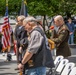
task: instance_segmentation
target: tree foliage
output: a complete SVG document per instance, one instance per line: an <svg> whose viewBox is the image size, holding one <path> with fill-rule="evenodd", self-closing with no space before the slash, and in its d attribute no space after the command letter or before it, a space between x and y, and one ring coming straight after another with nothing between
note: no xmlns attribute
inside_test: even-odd
<svg viewBox="0 0 76 75"><path fill-rule="evenodd" d="M10 15L13 14L11 15L18 14L19 11L21 6L21 0L8 0L8 10ZM6 4L6 0L0 0L0 15L4 15L5 14Z"/></svg>
<svg viewBox="0 0 76 75"><path fill-rule="evenodd" d="M27 2L28 13L31 15L35 16L36 15L46 16L46 15L51 17L56 15L59 14L63 15L64 16L71 17L71 15L76 15L76 0L26 0ZM20 13L21 4L22 0L9 0L8 3L9 15L18 15L19 11ZM0 16L3 16L5 13L5 9L6 5L5 1L7 0L0 0ZM46 18L45 16L44 20Z"/></svg>
<svg viewBox="0 0 76 75"><path fill-rule="evenodd" d="M27 0L28 13L31 15L44 15L53 16L59 14L64 15L68 15L69 16L71 14L75 14L76 16L76 9L75 11L76 7L76 0ZM21 5L21 1L23 0L9 0L8 2L9 14L14 14L14 11L17 15L19 13ZM5 0L0 0L0 15L4 15L5 11Z"/></svg>
<svg viewBox="0 0 76 75"><path fill-rule="evenodd" d="M49 15L50 16L50 15L55 15L58 12L58 9L57 9L58 6L57 3L58 1L57 0L35 0L35 1L34 0L27 0L27 3L28 3L28 9L30 14L32 14L32 15ZM57 11L55 11L56 9ZM60 1L60 0L59 0ZM55 7L56 6L56 7Z"/></svg>
<svg viewBox="0 0 76 75"><path fill-rule="evenodd" d="M21 6L21 0L9 0L8 4L9 10L10 15L11 14L16 14L14 13L18 14L20 10Z"/></svg>
<svg viewBox="0 0 76 75"><path fill-rule="evenodd" d="M3 15L5 12L4 13L5 9L5 0L0 0L0 15Z"/></svg>
<svg viewBox="0 0 76 75"><path fill-rule="evenodd" d="M75 11L76 7L76 1L74 0L34 0L36 1L32 0L27 0L29 13L33 15L46 15L51 16L59 14L64 15L70 16L71 14L75 14L76 16L76 9Z"/></svg>

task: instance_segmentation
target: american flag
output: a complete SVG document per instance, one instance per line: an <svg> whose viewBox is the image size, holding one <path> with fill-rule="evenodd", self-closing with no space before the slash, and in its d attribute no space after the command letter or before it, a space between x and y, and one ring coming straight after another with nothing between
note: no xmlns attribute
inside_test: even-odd
<svg viewBox="0 0 76 75"><path fill-rule="evenodd" d="M11 29L9 22L8 13L8 7L6 7L5 17L4 18L4 22L1 28L2 28L2 34L3 32L2 41L3 47L2 51L4 51L11 46L11 33L10 29Z"/></svg>

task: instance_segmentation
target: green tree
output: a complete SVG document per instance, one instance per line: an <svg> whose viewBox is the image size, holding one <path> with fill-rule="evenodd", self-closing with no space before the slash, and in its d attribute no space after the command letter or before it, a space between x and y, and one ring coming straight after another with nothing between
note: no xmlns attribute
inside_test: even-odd
<svg viewBox="0 0 76 75"><path fill-rule="evenodd" d="M67 15L68 16L74 14L76 14L76 9L75 11L76 7L76 1L74 0L27 0L28 5L27 3L29 12L31 15L46 15L51 16L59 14L63 15Z"/></svg>
<svg viewBox="0 0 76 75"><path fill-rule="evenodd" d="M43 19L44 26L45 28L46 15L50 17L53 17L55 15L60 14L64 16L71 17L71 15L76 15L76 9L75 11L76 7L76 0L26 0L27 2L28 12L29 14L34 16L39 15L44 16L44 21ZM10 15L17 15L19 13L21 6L21 4L22 0L9 0L8 4L9 12ZM6 7L5 0L0 0L0 15L4 15L5 11L5 5Z"/></svg>
<svg viewBox="0 0 76 75"><path fill-rule="evenodd" d="M16 13L16 16L19 12L21 7L21 0L9 0L8 4L9 10L10 15L15 15Z"/></svg>
<svg viewBox="0 0 76 75"><path fill-rule="evenodd" d="M62 0L59 6L59 11L60 9L61 14L68 16L66 17L71 17L71 15L76 15L76 9L75 11L76 7L76 1L74 0Z"/></svg>
<svg viewBox="0 0 76 75"><path fill-rule="evenodd" d="M76 7L76 0L27 0L28 12L30 15L35 15L33 16L38 15L40 15L45 16L43 15L53 16L59 14L63 15L67 15L68 17L69 13L71 16L71 14L75 14L76 16L76 9L75 11ZM14 11L15 13L16 11L17 15L20 10L22 0L9 0L8 2L9 14L13 14ZM0 0L0 8L1 6L0 11L0 15L4 15L5 11L5 0Z"/></svg>
<svg viewBox="0 0 76 75"><path fill-rule="evenodd" d="M16 16L20 10L21 4L21 0L8 0L8 7L9 15L15 15L16 12ZM6 5L6 0L0 0L0 8L1 6L0 11L0 15L4 15L5 13L5 11L6 7L5 9Z"/></svg>
<svg viewBox="0 0 76 75"><path fill-rule="evenodd" d="M4 14L5 12L4 13L5 9L5 0L0 0L0 16Z"/></svg>

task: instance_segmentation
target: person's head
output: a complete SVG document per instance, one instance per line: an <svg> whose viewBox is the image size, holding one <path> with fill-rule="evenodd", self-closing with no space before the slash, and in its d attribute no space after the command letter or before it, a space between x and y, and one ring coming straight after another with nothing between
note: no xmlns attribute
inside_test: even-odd
<svg viewBox="0 0 76 75"><path fill-rule="evenodd" d="M71 23L72 21L72 19L70 18L68 18L68 22Z"/></svg>
<svg viewBox="0 0 76 75"><path fill-rule="evenodd" d="M54 17L54 24L58 27L64 24L64 20L62 16L60 15L58 15Z"/></svg>
<svg viewBox="0 0 76 75"><path fill-rule="evenodd" d="M23 25L23 21L25 18L25 16L21 15L17 17L17 21L18 25Z"/></svg>
<svg viewBox="0 0 76 75"><path fill-rule="evenodd" d="M37 22L35 18L31 16L27 17L23 20L23 25L28 32L30 32L36 25L37 27Z"/></svg>

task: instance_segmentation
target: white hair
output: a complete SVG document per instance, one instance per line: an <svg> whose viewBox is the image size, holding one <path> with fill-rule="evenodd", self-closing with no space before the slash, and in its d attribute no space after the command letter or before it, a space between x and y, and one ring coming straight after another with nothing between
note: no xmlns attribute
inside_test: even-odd
<svg viewBox="0 0 76 75"><path fill-rule="evenodd" d="M36 19L34 17L30 16L28 17L27 17L22 21L27 23L28 22L36 21Z"/></svg>
<svg viewBox="0 0 76 75"><path fill-rule="evenodd" d="M58 16L55 16L54 20L64 20L62 16L60 15L56 15Z"/></svg>
<svg viewBox="0 0 76 75"><path fill-rule="evenodd" d="M25 17L24 15L21 15L17 17L22 21L26 18Z"/></svg>

